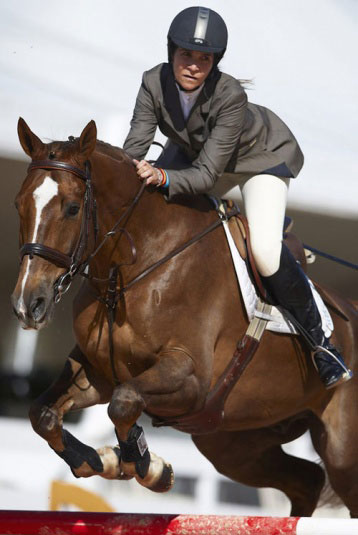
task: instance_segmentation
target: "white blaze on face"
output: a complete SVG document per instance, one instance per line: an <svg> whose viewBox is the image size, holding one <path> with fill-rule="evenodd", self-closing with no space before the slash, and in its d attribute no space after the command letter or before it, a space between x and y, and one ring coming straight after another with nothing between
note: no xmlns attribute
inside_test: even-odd
<svg viewBox="0 0 358 535"><path fill-rule="evenodd" d="M30 242L35 243L37 242L37 237L38 231L41 221L43 210L58 192L58 184L50 177L47 175L41 185L36 188L33 193L33 197L35 204L35 221L33 235ZM25 313L25 307L23 299L23 293L29 274L31 261L29 256L24 257L24 262L27 262L26 270L22 282L20 301L20 306L19 308L20 312Z"/></svg>

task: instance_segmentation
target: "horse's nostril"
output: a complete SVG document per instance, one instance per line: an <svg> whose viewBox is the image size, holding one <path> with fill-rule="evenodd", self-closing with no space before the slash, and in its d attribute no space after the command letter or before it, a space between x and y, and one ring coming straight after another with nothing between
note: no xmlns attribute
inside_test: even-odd
<svg viewBox="0 0 358 535"><path fill-rule="evenodd" d="M39 321L42 317L44 315L45 309L45 299L41 297L34 299L32 303L31 304L30 309L31 315L34 321Z"/></svg>

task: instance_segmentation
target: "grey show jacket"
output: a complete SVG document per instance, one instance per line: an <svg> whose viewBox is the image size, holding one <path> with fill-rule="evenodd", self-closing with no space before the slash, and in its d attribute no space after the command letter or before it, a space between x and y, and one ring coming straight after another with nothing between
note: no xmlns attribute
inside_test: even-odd
<svg viewBox="0 0 358 535"><path fill-rule="evenodd" d="M286 177L296 177L303 164L303 155L295 138L283 121L271 111L264 107L248 102L246 93L238 80L215 69L208 78L194 105L185 123L171 66L165 62L144 73L141 87L138 94L131 124L131 128L123 148L132 157L140 160L144 158L153 140L157 126L168 139L168 143L164 152L168 154L180 153L180 159L185 163L177 165L173 159L173 168L159 164L168 169L170 178L169 198L179 193L196 194L209 191L224 172L242 174L269 174Z"/></svg>

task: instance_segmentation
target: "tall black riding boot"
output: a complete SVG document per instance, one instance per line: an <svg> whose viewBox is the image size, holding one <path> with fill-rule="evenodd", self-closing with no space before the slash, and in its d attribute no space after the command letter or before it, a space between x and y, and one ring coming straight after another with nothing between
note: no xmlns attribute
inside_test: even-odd
<svg viewBox="0 0 358 535"><path fill-rule="evenodd" d="M325 336L322 328L321 317L313 296L308 280L299 264L294 258L287 247L283 243L279 270L271 276L262 278L267 289L274 301L280 306L288 311L309 336L315 347L313 351L313 361L321 379L326 388L331 388L349 380L352 376L352 372L347 368L341 355Z"/></svg>

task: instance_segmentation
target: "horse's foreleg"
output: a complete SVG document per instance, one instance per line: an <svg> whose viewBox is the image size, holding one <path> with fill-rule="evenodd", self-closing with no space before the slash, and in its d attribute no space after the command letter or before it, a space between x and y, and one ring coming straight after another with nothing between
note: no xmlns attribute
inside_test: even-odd
<svg viewBox="0 0 358 535"><path fill-rule="evenodd" d="M115 426L121 452L121 468L124 474L135 477L140 484L156 492L163 492L169 490L173 484L173 473L171 465L148 450L143 430L135 423L145 408L150 412L157 407L168 409L173 402L177 409L185 411L188 406L195 398L194 393L196 389L191 378L193 371L193 362L186 354L173 352L170 356L162 356L156 365L130 381L116 387L110 404L108 408L108 413Z"/></svg>
<svg viewBox="0 0 358 535"><path fill-rule="evenodd" d="M120 473L119 462L119 451L111 448L102 448L98 450L84 444L63 428L63 417L69 411L84 408L109 401L112 390L111 386L95 374L79 349L75 347L68 358L60 376L32 405L30 409L30 418L33 428L70 467L75 477L87 477L97 474L107 478L117 477Z"/></svg>

